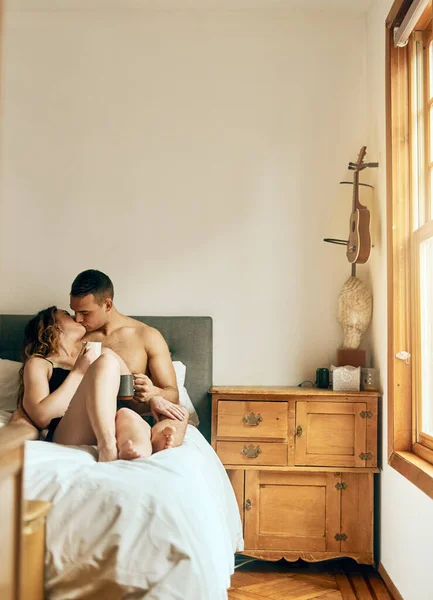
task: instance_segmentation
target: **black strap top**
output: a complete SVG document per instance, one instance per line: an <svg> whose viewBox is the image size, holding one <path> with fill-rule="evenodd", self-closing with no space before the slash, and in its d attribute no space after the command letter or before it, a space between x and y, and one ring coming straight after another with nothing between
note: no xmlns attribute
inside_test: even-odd
<svg viewBox="0 0 433 600"><path fill-rule="evenodd" d="M45 359L53 365L52 375L49 381L49 386L50 394L57 390L64 381L69 374L71 370L62 367L56 366L48 359Z"/></svg>
<svg viewBox="0 0 433 600"><path fill-rule="evenodd" d="M51 377L49 381L49 386L50 394L57 390L64 381L69 374L71 370L63 367L57 366L49 359L45 358L45 359L52 364L53 368ZM48 427L47 441L52 441L55 429L56 429L62 417L52 419Z"/></svg>

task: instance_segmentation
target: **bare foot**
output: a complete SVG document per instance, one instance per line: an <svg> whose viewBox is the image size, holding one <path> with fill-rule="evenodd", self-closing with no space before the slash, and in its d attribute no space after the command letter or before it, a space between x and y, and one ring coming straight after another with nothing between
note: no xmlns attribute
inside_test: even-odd
<svg viewBox="0 0 433 600"><path fill-rule="evenodd" d="M118 456L117 450L116 446L112 447L104 447L98 448L98 462L108 462L117 460Z"/></svg>
<svg viewBox="0 0 433 600"><path fill-rule="evenodd" d="M162 433L163 433L166 439L166 442L164 448L165 449L172 447L173 447L173 436L176 430L173 426L168 426L163 429Z"/></svg>
<svg viewBox="0 0 433 600"><path fill-rule="evenodd" d="M119 459L126 460L131 460L141 458L146 458L146 455L137 448L133 446L132 440L128 440L119 447Z"/></svg>
<svg viewBox="0 0 433 600"><path fill-rule="evenodd" d="M153 452L156 452L173 447L173 436L176 430L174 426L168 425L162 430L152 435L152 444Z"/></svg>

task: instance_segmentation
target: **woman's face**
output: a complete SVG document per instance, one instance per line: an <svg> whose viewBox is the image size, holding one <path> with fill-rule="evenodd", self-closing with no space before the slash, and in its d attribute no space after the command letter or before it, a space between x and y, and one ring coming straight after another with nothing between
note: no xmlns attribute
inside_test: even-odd
<svg viewBox="0 0 433 600"><path fill-rule="evenodd" d="M78 339L80 339L85 335L86 331L84 327L79 323L77 323L74 319L66 310L58 309L56 312L56 321L59 328L65 335L70 335Z"/></svg>

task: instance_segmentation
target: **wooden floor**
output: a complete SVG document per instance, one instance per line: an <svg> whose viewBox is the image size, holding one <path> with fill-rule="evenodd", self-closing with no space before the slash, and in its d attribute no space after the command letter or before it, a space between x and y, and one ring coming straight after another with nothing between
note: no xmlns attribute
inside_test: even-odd
<svg viewBox="0 0 433 600"><path fill-rule="evenodd" d="M358 565L349 559L324 563L305 563L301 561L294 563L288 563L281 561L274 563L255 561L237 568L232 578L232 586L229 591L229 600L311 600L316 599L325 600L392 600L392 596L376 571L371 567Z"/></svg>

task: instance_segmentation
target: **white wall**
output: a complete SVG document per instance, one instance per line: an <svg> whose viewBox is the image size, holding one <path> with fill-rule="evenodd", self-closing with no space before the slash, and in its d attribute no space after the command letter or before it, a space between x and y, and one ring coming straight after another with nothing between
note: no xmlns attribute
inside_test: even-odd
<svg viewBox="0 0 433 600"><path fill-rule="evenodd" d="M387 450L387 318L386 245L386 179L385 78L385 19L393 0L376 0L369 12L367 22L367 36L368 118L369 136L368 143L372 156L376 154L380 164L375 184L380 230L379 243L372 254L370 264L374 298L374 311L372 331L372 341L376 364L381 370L381 377L385 392L383 400L383 446L384 468L380 478L380 560L405 600L421 600L433 597L433 500L386 464Z"/></svg>
<svg viewBox="0 0 433 600"><path fill-rule="evenodd" d="M30 313L54 302L67 307L70 284L77 273L86 268L100 268L114 279L118 309L128 314L211 315L214 320L214 382L218 384L294 384L314 376L316 367L329 365L343 337L335 316L338 292L350 273L343 248L322 243L322 237L346 237L351 190L338 185L364 140L366 87L364 51L365 19L342 3L331 2L327 11L321 3L320 20L313 17L317 3L301 3L305 10L170 10L139 9L137 4L111 0L107 9L99 1L75 2L76 10L53 8L51 1L23 0L7 5L2 83L0 210L0 312Z"/></svg>

